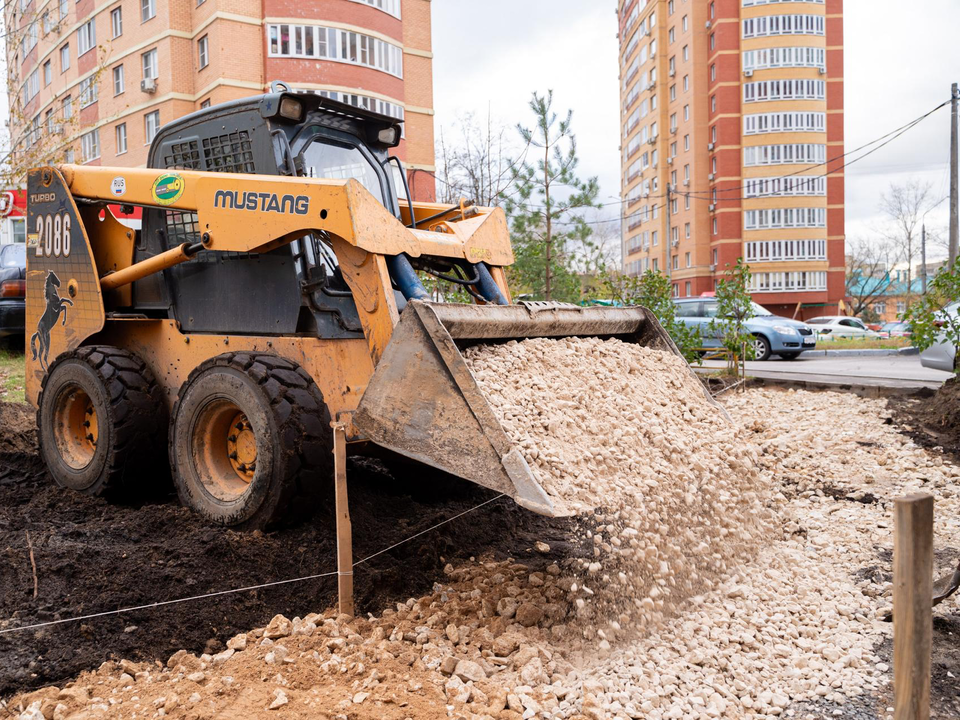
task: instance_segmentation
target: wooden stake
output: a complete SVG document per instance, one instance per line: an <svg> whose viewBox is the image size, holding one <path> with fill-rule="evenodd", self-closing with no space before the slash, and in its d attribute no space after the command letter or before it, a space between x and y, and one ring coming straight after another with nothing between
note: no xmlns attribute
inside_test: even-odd
<svg viewBox="0 0 960 720"><path fill-rule="evenodd" d="M932 623L933 525L934 498L930 494L918 493L895 499L894 593L893 597L895 720L928 720L930 713Z"/></svg>
<svg viewBox="0 0 960 720"><path fill-rule="evenodd" d="M338 560L338 592L339 610L341 614L354 616L353 578L352 531L348 502L346 468L346 450L345 427L341 422L332 423L334 432L335 496Z"/></svg>

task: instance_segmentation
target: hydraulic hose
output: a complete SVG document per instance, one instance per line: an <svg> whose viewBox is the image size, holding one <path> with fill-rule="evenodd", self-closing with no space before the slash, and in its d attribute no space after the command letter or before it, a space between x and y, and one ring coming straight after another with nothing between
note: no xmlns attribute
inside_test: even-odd
<svg viewBox="0 0 960 720"><path fill-rule="evenodd" d="M423 286L405 253L393 256L387 256L386 260L389 274L406 300L430 300L430 296Z"/></svg>

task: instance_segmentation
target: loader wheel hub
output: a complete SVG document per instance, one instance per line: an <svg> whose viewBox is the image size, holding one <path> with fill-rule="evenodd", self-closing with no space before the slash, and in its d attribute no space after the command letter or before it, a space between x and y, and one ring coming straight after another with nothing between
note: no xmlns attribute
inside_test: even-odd
<svg viewBox="0 0 960 720"><path fill-rule="evenodd" d="M59 455L71 469L80 470L88 466L94 456L99 435L97 415L91 399L87 393L78 386L74 385L66 388L57 399L54 410L54 436Z"/></svg>
<svg viewBox="0 0 960 720"><path fill-rule="evenodd" d="M198 415L193 432L193 458L199 478L207 491L218 500L230 502L237 499L248 490L256 472L257 454L256 434L246 414L231 399L219 398L209 403Z"/></svg>

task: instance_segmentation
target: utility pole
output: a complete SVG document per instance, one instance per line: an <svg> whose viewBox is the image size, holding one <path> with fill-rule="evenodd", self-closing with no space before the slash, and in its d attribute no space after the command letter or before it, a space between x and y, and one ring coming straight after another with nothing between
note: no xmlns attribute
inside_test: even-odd
<svg viewBox="0 0 960 720"><path fill-rule="evenodd" d="M950 186L950 199L949 252L949 264L951 269L958 258L958 233L960 233L960 224L958 224L958 101L960 97L960 91L957 83L953 83L951 90L951 125L950 168L951 175Z"/></svg>
<svg viewBox="0 0 960 720"><path fill-rule="evenodd" d="M927 274L926 251L926 242L925 221L922 225L921 238L921 244L922 266L921 270L922 274L922 294L925 295L927 291Z"/></svg>

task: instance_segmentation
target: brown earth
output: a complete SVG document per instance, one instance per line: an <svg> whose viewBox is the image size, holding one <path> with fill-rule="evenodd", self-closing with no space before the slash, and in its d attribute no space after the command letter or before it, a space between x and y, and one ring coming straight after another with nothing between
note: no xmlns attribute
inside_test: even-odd
<svg viewBox="0 0 960 720"><path fill-rule="evenodd" d="M925 393L919 398L892 398L887 402L894 413L893 421L920 446L929 448L940 447L956 461L960 461L960 376L956 376L945 382L935 393Z"/></svg>
<svg viewBox="0 0 960 720"><path fill-rule="evenodd" d="M25 406L0 405L0 630L137 605L335 571L332 498L304 525L268 534L235 532L207 525L177 503L171 488L141 506L117 505L60 489L49 479L36 455L33 411ZM264 624L279 612L291 617L322 611L336 602L336 576L175 605L0 635L0 695L56 683L108 660L163 661L180 648L197 653L222 650L226 638ZM447 563L483 553L494 558L514 557L538 568L570 552L570 521L550 520L519 509L511 500L500 499L363 564L355 576L356 608L361 614L428 593ZM425 481L421 474L389 473L381 462L352 457L348 472L356 559L363 558L494 497L493 493L446 476ZM25 532L29 531L37 566L38 596L33 598L33 577ZM546 541L552 549L546 555L533 549L536 541Z"/></svg>

